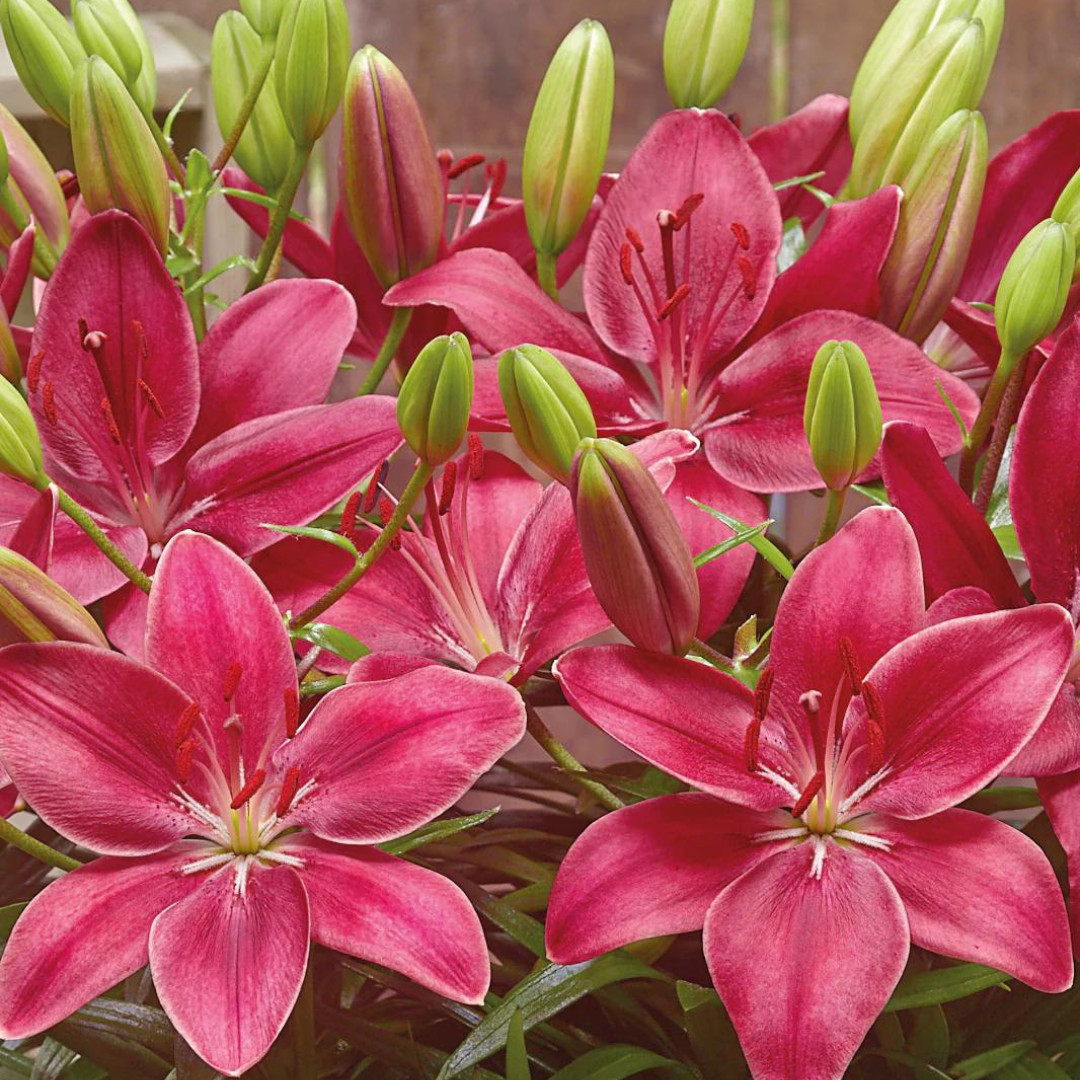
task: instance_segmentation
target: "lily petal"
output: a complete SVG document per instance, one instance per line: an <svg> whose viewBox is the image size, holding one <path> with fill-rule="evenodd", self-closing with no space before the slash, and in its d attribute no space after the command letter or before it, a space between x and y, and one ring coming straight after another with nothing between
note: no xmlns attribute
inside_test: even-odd
<svg viewBox="0 0 1080 1080"><path fill-rule="evenodd" d="M1074 956L1080 956L1080 769L1060 775L1040 778L1037 783L1039 793L1055 834L1066 854L1068 862L1069 900L1069 910Z"/></svg>

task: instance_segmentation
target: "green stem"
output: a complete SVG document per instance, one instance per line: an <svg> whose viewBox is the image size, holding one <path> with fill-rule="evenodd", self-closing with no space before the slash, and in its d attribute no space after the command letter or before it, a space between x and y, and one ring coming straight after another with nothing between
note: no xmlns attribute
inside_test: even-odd
<svg viewBox="0 0 1080 1080"><path fill-rule="evenodd" d="M990 503L1012 427L1017 421L1023 398L1023 388L1030 354L1025 354L1018 363L1007 384L984 463L974 504L980 513L985 515Z"/></svg>
<svg viewBox="0 0 1080 1080"><path fill-rule="evenodd" d="M959 484L969 496L974 492L975 475L978 458L996 417L1013 371L1019 362L1002 351L1000 360L975 421L965 439L959 469Z"/></svg>
<svg viewBox="0 0 1080 1080"><path fill-rule="evenodd" d="M815 543L815 547L822 545L830 539L836 532L848 489L837 491L827 489L827 503L825 516L819 534Z"/></svg>
<svg viewBox="0 0 1080 1080"><path fill-rule="evenodd" d="M346 677L340 676L331 676L321 679L313 679L300 684L300 695L302 699L321 696L345 684Z"/></svg>
<svg viewBox="0 0 1080 1080"><path fill-rule="evenodd" d="M296 630L313 621L335 603L359 581L389 546L406 521L411 510L433 472L433 467L418 461L414 471L394 510L393 514L373 544L356 563L353 568L320 598L289 621L290 629Z"/></svg>
<svg viewBox="0 0 1080 1080"><path fill-rule="evenodd" d="M168 167L182 187L186 187L186 172L171 143L152 114L146 115L147 123L155 141Z"/></svg>
<svg viewBox="0 0 1080 1080"><path fill-rule="evenodd" d="M113 564L134 584L145 593L150 593L152 579L136 566L117 548L84 508L68 495L65 491L54 484L60 509L78 525Z"/></svg>
<svg viewBox="0 0 1080 1080"><path fill-rule="evenodd" d="M731 675L734 671L736 666L735 661L716 650L699 638L695 637L691 645L691 651L708 661L712 665Z"/></svg>
<svg viewBox="0 0 1080 1080"><path fill-rule="evenodd" d="M80 861L60 852L29 835L6 819L0 816L0 841L12 846L48 865L64 871L74 870L83 865Z"/></svg>
<svg viewBox="0 0 1080 1080"><path fill-rule="evenodd" d="M254 110L272 64L275 49L273 43L264 39L261 46L262 50L252 80L242 101L235 121L221 149L211 165L211 174L215 176L220 173L230 160Z"/></svg>
<svg viewBox="0 0 1080 1080"><path fill-rule="evenodd" d="M770 118L774 123L787 115L790 96L790 0L772 0L770 33L771 43L770 76Z"/></svg>
<svg viewBox="0 0 1080 1080"><path fill-rule="evenodd" d="M245 290L246 293L252 292L264 283L282 239L291 210L311 152L311 147L301 148L295 147L289 168L279 190L273 213L270 220L269 229L258 256L255 268Z"/></svg>
<svg viewBox="0 0 1080 1080"><path fill-rule="evenodd" d="M583 776L577 775L586 771L580 761L563 745L543 722L534 708L526 703L528 732L554 762L584 790L593 796L602 805L611 810L618 810L626 804L603 784Z"/></svg>
<svg viewBox="0 0 1080 1080"><path fill-rule="evenodd" d="M536 250L538 282L545 292L555 301L559 302L559 294L557 282L557 261L556 256Z"/></svg>
<svg viewBox="0 0 1080 1080"><path fill-rule="evenodd" d="M400 345L411 319L412 308L395 308L388 331L373 365L356 395L365 396L374 392L378 387Z"/></svg>

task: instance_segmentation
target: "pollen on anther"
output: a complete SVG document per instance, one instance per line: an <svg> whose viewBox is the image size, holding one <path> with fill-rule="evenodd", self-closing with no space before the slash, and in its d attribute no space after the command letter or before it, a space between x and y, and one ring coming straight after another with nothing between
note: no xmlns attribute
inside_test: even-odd
<svg viewBox="0 0 1080 1080"><path fill-rule="evenodd" d="M257 769L247 780L231 801L230 806L231 810L238 810L254 796L262 786L266 779L266 773L264 769Z"/></svg>
<svg viewBox="0 0 1080 1080"><path fill-rule="evenodd" d="M820 792L824 783L825 775L823 771L819 770L810 779L791 812L794 817L800 817L807 809Z"/></svg>
<svg viewBox="0 0 1080 1080"><path fill-rule="evenodd" d="M55 387L52 381L45 383L42 390L42 407L46 420L51 426L56 427L58 422L58 418L55 400Z"/></svg>
<svg viewBox="0 0 1080 1080"><path fill-rule="evenodd" d="M100 408L110 436L114 444L118 445L122 442L120 431L118 426L108 397L103 397L100 403Z"/></svg>
<svg viewBox="0 0 1080 1080"><path fill-rule="evenodd" d="M757 281L753 265L748 258L744 256L740 256L737 261L740 273L742 277L743 291L745 296L748 301L754 301L757 289Z"/></svg>
<svg viewBox="0 0 1080 1080"><path fill-rule="evenodd" d="M868 716L880 729L884 735L885 727L885 719L884 710L880 696L878 692L872 683L865 681L861 685L861 692Z"/></svg>
<svg viewBox="0 0 1080 1080"><path fill-rule="evenodd" d="M846 677L849 683L851 693L857 696L861 693L863 680L854 645L850 638L842 637L839 641L839 647Z"/></svg>
<svg viewBox="0 0 1080 1080"><path fill-rule="evenodd" d="M388 526L394 514L395 507L392 501L389 497L384 495L379 500L378 510L381 523L384 527ZM391 550L399 550L401 546L400 534L395 533L391 540L390 544Z"/></svg>
<svg viewBox="0 0 1080 1080"><path fill-rule="evenodd" d="M452 180L457 178L469 170L485 162L485 155L478 153L474 153L462 157L451 166L448 171L448 178Z"/></svg>
<svg viewBox="0 0 1080 1080"><path fill-rule="evenodd" d="M27 385L28 391L32 394L37 392L40 381L41 370L45 355L44 350L37 350L30 358L27 370Z"/></svg>
<svg viewBox="0 0 1080 1080"><path fill-rule="evenodd" d="M443 516L449 512L451 508L456 487L457 469L456 462L451 461L446 464L443 472L441 489L437 506L438 516Z"/></svg>
<svg viewBox="0 0 1080 1080"><path fill-rule="evenodd" d="M480 436L471 432L468 437L468 458L470 478L474 480L480 479L484 472L484 447Z"/></svg>
<svg viewBox="0 0 1080 1080"><path fill-rule="evenodd" d="M370 513L375 505L379 489L384 480L389 468L389 462L385 460L379 470L373 474L365 493L363 503L363 513Z"/></svg>
<svg viewBox="0 0 1080 1080"><path fill-rule="evenodd" d="M749 231L745 225L739 222L731 222L730 229L738 245L744 251L749 250L750 244L750 236Z"/></svg>
<svg viewBox="0 0 1080 1080"><path fill-rule="evenodd" d="M631 247L628 243L623 243L620 249L620 270L625 284L632 285L634 280L632 269L632 259L633 255Z"/></svg>
<svg viewBox="0 0 1080 1080"><path fill-rule="evenodd" d="M505 158L499 158L493 163L489 163L486 170L490 185L490 201L494 202L499 198L507 176L507 163Z"/></svg>
<svg viewBox="0 0 1080 1080"><path fill-rule="evenodd" d="M670 317L677 308L688 296L690 292L690 286L687 282L678 287L675 291L665 302L657 313L657 320L663 321Z"/></svg>
<svg viewBox="0 0 1080 1080"><path fill-rule="evenodd" d="M299 696L296 688L290 687L284 690L283 695L285 729L287 738L292 739L296 735L299 724Z"/></svg>
<svg viewBox="0 0 1080 1080"><path fill-rule="evenodd" d="M760 762L759 756L761 729L761 720L756 716L748 725L745 736L744 747L745 761L748 772L753 773L758 770Z"/></svg>
<svg viewBox="0 0 1080 1080"><path fill-rule="evenodd" d="M185 708L178 719L173 738L173 745L177 752L189 738L201 712L200 706L195 702L191 702Z"/></svg>
<svg viewBox="0 0 1080 1080"><path fill-rule="evenodd" d="M878 723L872 719L868 719L866 732L868 756L867 763L870 774L878 772L884 764L885 748L885 740L884 733Z"/></svg>
<svg viewBox="0 0 1080 1080"><path fill-rule="evenodd" d="M361 499L361 493L357 491L350 494L343 508L339 525L339 533L347 538L353 535Z"/></svg>
<svg viewBox="0 0 1080 1080"><path fill-rule="evenodd" d="M149 385L143 379L139 379L137 384L139 389L158 418L164 420L166 414L159 400Z"/></svg>
<svg viewBox="0 0 1080 1080"><path fill-rule="evenodd" d="M226 704L232 701L238 689L243 672L242 665L236 661L232 661L226 670L223 687L223 696Z"/></svg>
<svg viewBox="0 0 1080 1080"><path fill-rule="evenodd" d="M136 338L137 347L143 359L148 359L149 355L149 351L148 344L144 327L140 320L134 319L131 324Z"/></svg>
<svg viewBox="0 0 1080 1080"><path fill-rule="evenodd" d="M291 807L294 798L299 787L300 771L298 766L293 765L287 768L274 814L279 818L283 817Z"/></svg>
<svg viewBox="0 0 1080 1080"><path fill-rule="evenodd" d="M189 736L178 749L175 756L175 766L178 778L181 784L187 783L190 778L192 762L197 745L197 741Z"/></svg>
<svg viewBox="0 0 1080 1080"><path fill-rule="evenodd" d="M753 706L755 719L763 721L767 713L771 697L772 689L775 677L775 669L769 666L762 671L754 692Z"/></svg>
<svg viewBox="0 0 1080 1080"><path fill-rule="evenodd" d="M627 240L639 255L644 253L645 247L640 235L633 226L627 226L625 230L625 235Z"/></svg>
<svg viewBox="0 0 1080 1080"><path fill-rule="evenodd" d="M705 197L701 192L692 194L685 199L675 214L676 221L674 226L677 231L681 230L687 223L692 215L701 205Z"/></svg>

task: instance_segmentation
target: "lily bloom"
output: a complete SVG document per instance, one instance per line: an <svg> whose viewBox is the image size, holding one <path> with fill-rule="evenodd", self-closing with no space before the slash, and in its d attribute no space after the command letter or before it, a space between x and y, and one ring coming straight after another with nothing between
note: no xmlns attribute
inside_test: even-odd
<svg viewBox="0 0 1080 1080"><path fill-rule="evenodd" d="M829 210L820 236L790 269L776 273L783 230L779 199L755 152L728 119L717 111L686 109L665 114L648 131L607 195L589 243L583 279L587 324L552 301L509 257L492 250L463 250L392 287L384 301L391 306L439 305L450 308L480 346L493 355L527 341L548 348L564 362L589 397L602 433L641 433L672 426L702 435L711 467L729 482L751 491L796 491L821 486L803 432L802 408L814 354L825 340L843 337L857 342L869 360L886 419L908 419L925 425L944 454L959 449L960 433L934 385L938 380L963 416L973 416L978 401L967 387L942 373L917 347L872 320L880 305L878 279L897 226L900 192L892 186L858 202L836 204ZM476 364L475 423L480 427L504 428L505 417L495 389L494 359ZM672 160L688 163L685 169L671 169Z"/></svg>
<svg viewBox="0 0 1080 1080"><path fill-rule="evenodd" d="M33 338L26 384L53 478L98 519L131 561L150 570L168 539L186 527L212 534L246 557L277 540L261 523L301 524L324 512L401 444L391 398L371 397L321 406L353 330L355 311L351 298L332 282L282 281L263 287L230 307L198 347L184 300L144 230L126 214L108 211L81 225L45 290ZM64 524L44 568L84 604L106 596L106 627L114 644L138 653L146 600L89 542ZM47 521L55 517L52 492L44 492L37 512Z"/></svg>
<svg viewBox="0 0 1080 1080"><path fill-rule="evenodd" d="M12 813L18 800L18 792L2 765L0 765L0 817L7 817Z"/></svg>
<svg viewBox="0 0 1080 1080"><path fill-rule="evenodd" d="M903 973L911 942L944 955L995 966L1046 992L1063 991L1073 980L1065 905L1049 862L1033 842L1002 822L954 807L994 778L1034 734L1056 694L1073 652L1068 614L1051 604L925 626L916 538L897 510L867 509L800 564L777 611L770 658L755 691L702 663L616 646L575 649L557 660L555 672L571 704L588 719L651 762L699 790L633 804L594 823L572 847L555 880L547 921L547 953L555 963L575 963L643 938L702 929L708 966L757 1080L838 1080Z"/></svg>
<svg viewBox="0 0 1080 1080"><path fill-rule="evenodd" d="M0 1038L23 1038L45 1030L149 962L159 999L181 1035L215 1070L238 1076L264 1055L292 1011L308 964L309 941L394 968L438 993L469 1003L482 1002L489 984L489 961L480 922L464 894L436 873L386 854L375 845L406 834L448 809L524 732L524 710L519 695L507 685L442 669L421 670L389 683L343 687L327 695L300 726L298 685L291 644L270 594L241 559L207 536L184 532L169 543L158 567L149 607L145 665L111 652L71 643L16 644L0 652L0 756L33 810L65 836L102 856L49 885L21 914L0 961Z"/></svg>

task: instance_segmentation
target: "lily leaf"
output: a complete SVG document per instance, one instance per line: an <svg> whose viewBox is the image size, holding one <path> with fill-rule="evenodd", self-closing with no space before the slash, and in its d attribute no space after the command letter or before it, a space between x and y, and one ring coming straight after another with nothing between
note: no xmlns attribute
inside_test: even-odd
<svg viewBox="0 0 1080 1080"><path fill-rule="evenodd" d="M982 1078L997 1074L998 1070L1026 1056L1037 1045L1032 1039L1012 1043L975 1055L953 1065L949 1072L958 1080L982 1080Z"/></svg>
<svg viewBox="0 0 1080 1080"><path fill-rule="evenodd" d="M865 484L858 484L852 485L853 489L861 494L872 502L873 504L887 507L891 505L883 482L878 481Z"/></svg>
<svg viewBox="0 0 1080 1080"><path fill-rule="evenodd" d="M793 187L807 184L824 176L825 172L822 170L789 178L785 180L774 183L773 186L774 191L779 192Z"/></svg>
<svg viewBox="0 0 1080 1080"><path fill-rule="evenodd" d="M705 1080L744 1080L749 1074L736 1033L729 1017L715 990L680 980L676 987L678 1000L683 1012L683 1019L695 1058Z"/></svg>
<svg viewBox="0 0 1080 1080"><path fill-rule="evenodd" d="M755 538L763 535L770 525L774 523L774 519L770 519L752 528L737 531L734 535L725 541L708 549L694 557L694 565L698 568L704 566L737 547Z"/></svg>
<svg viewBox="0 0 1080 1080"><path fill-rule="evenodd" d="M531 1080L530 1071L524 1033L522 1012L518 1009L513 1013L508 1033L506 1056L506 1080Z"/></svg>
<svg viewBox="0 0 1080 1080"><path fill-rule="evenodd" d="M883 1011L891 1012L947 1003L964 998L988 988L1006 983L1011 977L1003 972L973 963L963 963L935 970L914 973L903 978L894 991Z"/></svg>
<svg viewBox="0 0 1080 1080"><path fill-rule="evenodd" d="M316 622L308 624L290 632L294 640L298 639L306 641L330 652L352 663L371 652L364 644L347 632L329 624Z"/></svg>
<svg viewBox="0 0 1080 1080"><path fill-rule="evenodd" d="M553 1075L551 1080L619 1080L652 1069L675 1069L691 1076L690 1072L671 1060L641 1048L621 1045L611 1045L591 1051Z"/></svg>
<svg viewBox="0 0 1080 1080"><path fill-rule="evenodd" d="M352 540L340 533L327 528L310 526L285 526L268 523L262 523L262 527L281 533L293 536L315 539L331 544L349 553L358 561L362 558Z"/></svg>
<svg viewBox="0 0 1080 1080"><path fill-rule="evenodd" d="M1000 787L989 787L977 793L960 805L962 809L988 814L1037 808L1042 805L1038 790L1033 787L1004 786Z"/></svg>
<svg viewBox="0 0 1080 1080"><path fill-rule="evenodd" d="M747 540L764 559L786 580L790 580L794 572L794 568L790 561L765 534L746 538ZM735 533L751 531L753 527L730 516L691 497L689 501L699 509L727 525Z"/></svg>
<svg viewBox="0 0 1080 1080"><path fill-rule="evenodd" d="M794 216L784 221L781 247L777 255L777 272L782 273L796 263L805 253L807 249L807 241L800 218Z"/></svg>
<svg viewBox="0 0 1080 1080"><path fill-rule="evenodd" d="M1051 1059L1036 1051L1031 1051L1026 1056L997 1069L993 1074L994 1080L1070 1080L1069 1074Z"/></svg>
<svg viewBox="0 0 1080 1080"><path fill-rule="evenodd" d="M452 819L434 821L403 837L378 845L382 850L395 855L400 855L426 844L440 841L463 831L484 823L499 813L500 806L471 815Z"/></svg>
<svg viewBox="0 0 1080 1080"><path fill-rule="evenodd" d="M951 1080L950 1074L922 1061L910 1054L900 1051L883 1049L870 1051L865 1057L878 1057L907 1066L913 1075L920 1080Z"/></svg>
<svg viewBox="0 0 1080 1080"><path fill-rule="evenodd" d="M950 1051L950 1034L948 1021L944 1009L938 1005L913 1011L913 1021L910 1035L907 1041L907 1048L910 1053L921 1061L938 1068L944 1069L948 1063Z"/></svg>

